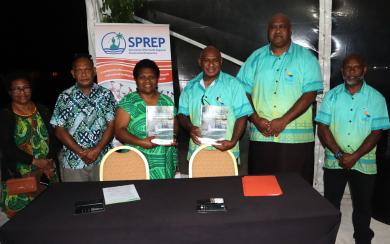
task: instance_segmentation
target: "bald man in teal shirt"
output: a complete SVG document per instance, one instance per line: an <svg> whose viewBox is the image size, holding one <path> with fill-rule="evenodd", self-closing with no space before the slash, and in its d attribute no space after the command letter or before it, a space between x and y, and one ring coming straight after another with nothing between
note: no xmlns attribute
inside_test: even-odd
<svg viewBox="0 0 390 244"><path fill-rule="evenodd" d="M315 100L317 93L321 92L323 88L320 67L316 57L308 50L296 44L291 41L291 23L287 16L280 14L273 16L268 26L268 34L269 44L255 51L245 62L238 73L237 77L243 84L255 111L251 117L248 169L249 174L273 174L279 172L296 172L306 179L311 184L313 180L314 162L314 135L312 109L312 104Z"/></svg>
<svg viewBox="0 0 390 244"><path fill-rule="evenodd" d="M201 106L222 106L228 109L227 118L227 126L225 140L218 141L218 145L214 145L214 148L222 151L231 150L235 157L239 158L239 140L246 127L247 117L254 112L247 98L243 87L237 79L221 71L222 59L220 51L211 45L202 50L198 61L199 65L202 69L202 72L189 82L180 95L178 117L180 123L189 133L191 137L188 155L188 160L191 155L201 143L199 139L201 136Z"/></svg>

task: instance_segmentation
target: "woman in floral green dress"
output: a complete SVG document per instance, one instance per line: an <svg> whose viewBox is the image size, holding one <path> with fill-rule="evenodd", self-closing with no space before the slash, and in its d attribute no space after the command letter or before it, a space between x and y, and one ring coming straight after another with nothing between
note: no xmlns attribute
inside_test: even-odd
<svg viewBox="0 0 390 244"><path fill-rule="evenodd" d="M50 127L49 122L51 115L47 108L31 101L32 87L28 76L21 74L12 74L7 80L7 87L11 100L10 106L0 111L0 120L3 124L0 128L0 141L3 155L2 166L2 177L1 206L4 212L10 217L28 205L38 193L26 194L10 195L4 182L8 179L14 178L18 178L32 175L37 177L37 180L41 180L42 175L49 182L57 179L54 160L56 156L58 145Z"/></svg>
<svg viewBox="0 0 390 244"><path fill-rule="evenodd" d="M174 145L165 146L157 145L152 142L153 137L147 137L146 126L146 106L175 106L169 97L157 91L157 85L160 72L158 66L151 60L145 59L138 62L133 70L133 74L137 87L137 92L130 93L123 98L119 103L115 120L115 136L120 142L135 147L143 153L148 161L150 170L150 179L165 179L174 177L177 163L176 149Z"/></svg>

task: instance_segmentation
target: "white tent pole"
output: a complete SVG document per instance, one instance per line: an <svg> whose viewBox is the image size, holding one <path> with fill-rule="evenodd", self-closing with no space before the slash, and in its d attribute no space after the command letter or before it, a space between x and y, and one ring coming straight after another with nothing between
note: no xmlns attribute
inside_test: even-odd
<svg viewBox="0 0 390 244"><path fill-rule="evenodd" d="M88 45L89 53L92 57L95 63L96 63L96 59L95 54L96 54L95 49L95 24L100 22L102 16L100 10L102 6L102 0L85 0L86 10L87 23L88 37Z"/></svg>
<svg viewBox="0 0 390 244"><path fill-rule="evenodd" d="M331 20L332 6L332 0L319 0L320 7L319 20L319 40L318 45L319 53L318 57L322 72L323 81L324 87L324 93L317 96L317 111L318 111L322 101L324 94L328 91L330 86L331 50L332 18ZM322 168L324 161L324 149L321 144L318 137L317 131L316 129L315 146L315 158L314 181L314 188L319 192L323 193L323 172Z"/></svg>

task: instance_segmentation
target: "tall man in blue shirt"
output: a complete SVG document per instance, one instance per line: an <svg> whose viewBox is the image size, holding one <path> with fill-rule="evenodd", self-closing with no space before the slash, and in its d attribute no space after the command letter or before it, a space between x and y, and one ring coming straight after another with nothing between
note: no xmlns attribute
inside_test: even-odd
<svg viewBox="0 0 390 244"><path fill-rule="evenodd" d="M354 236L356 243L363 244L370 243L374 233L369 227L371 218L371 205L375 176L377 172L376 161L376 145L380 138L382 130L390 129L390 124L385 99L379 92L367 84L364 80L367 68L362 57L353 53L344 59L342 70L344 84L338 85L327 93L315 120L319 123L318 128L319 136L326 148L325 153L324 176L324 195L335 207L339 208L346 184L348 181L352 195Z"/></svg>
<svg viewBox="0 0 390 244"><path fill-rule="evenodd" d="M201 109L202 105L223 106L228 109L227 120L227 128L225 140L218 141L220 145L215 145L214 147L223 151L231 149L235 157L239 157L239 147L238 143L239 139L246 127L247 117L253 113L252 108L245 94L244 88L237 79L221 71L222 59L220 51L216 48L212 46L207 46L201 53L198 62L202 70L202 72L189 82L180 96L178 118L180 123L189 133L191 138L188 155L188 159L191 155L201 143L198 138L202 135L200 130L201 120Z"/></svg>
<svg viewBox="0 0 390 244"><path fill-rule="evenodd" d="M255 51L246 61L236 77L244 84L246 91L255 111L251 117L250 138L248 166L249 174L272 174L278 172L296 172L303 176L311 184L313 180L314 164L314 138L312 112L312 104L315 100L317 93L323 90L321 71L317 58L308 50L296 44L291 41L291 22L285 14L276 14L271 19L268 25L268 34L269 44Z"/></svg>

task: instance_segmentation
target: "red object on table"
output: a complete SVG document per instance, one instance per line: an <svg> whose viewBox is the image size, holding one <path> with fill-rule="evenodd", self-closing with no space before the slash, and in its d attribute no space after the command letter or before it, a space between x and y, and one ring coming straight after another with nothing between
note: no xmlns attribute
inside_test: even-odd
<svg viewBox="0 0 390 244"><path fill-rule="evenodd" d="M283 193L281 189L275 176L271 175L268 175L264 176L246 176L242 177L243 192L245 197L256 196L278 196L283 194Z"/></svg>

